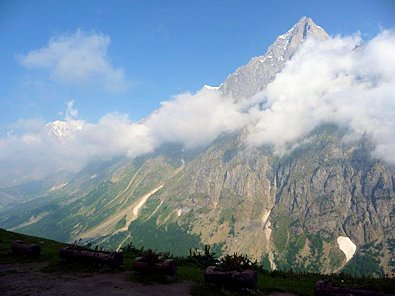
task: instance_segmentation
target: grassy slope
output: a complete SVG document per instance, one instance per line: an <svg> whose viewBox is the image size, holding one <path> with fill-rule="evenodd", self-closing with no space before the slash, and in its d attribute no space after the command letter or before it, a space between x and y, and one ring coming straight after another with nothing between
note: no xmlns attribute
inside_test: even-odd
<svg viewBox="0 0 395 296"><path fill-rule="evenodd" d="M47 262L53 264L58 262L58 255L59 249L63 247L65 244L56 241L44 239L39 237L35 237L17 233L11 232L0 228L0 264L14 263L21 262ZM39 244L41 247L41 255L37 258L17 257L10 255L10 247L13 240L23 240L27 242L32 243Z"/></svg>
<svg viewBox="0 0 395 296"><path fill-rule="evenodd" d="M10 264L20 262L47 262L49 266L43 269L44 272L59 271L67 272L71 271L98 272L118 272L103 268L98 269L94 267L86 268L78 265L70 266L66 268L59 263L58 252L65 244L51 240L15 233L0 229L0 264ZM318 274L309 274L286 272L259 273L258 282L258 292L252 295L263 295L260 293L266 293L276 291L292 292L298 295L313 295L313 288L316 281L324 277ZM192 295L202 295L206 296L215 295L239 295L204 285L203 273L202 269L190 263L184 258L177 258L177 276L179 280L186 280L194 282L192 290ZM350 285L357 284L362 282L365 287L373 288L389 292L395 290L395 279L354 279L349 277L333 276L325 276L325 279L329 277L338 282L344 279L344 283ZM23 240L30 243L37 243L43 249L39 258L31 259L24 257L16 257L10 254L9 250L12 240ZM131 264L136 255L135 254L126 252L121 270L126 271L131 270ZM141 281L142 280L132 275L131 280Z"/></svg>

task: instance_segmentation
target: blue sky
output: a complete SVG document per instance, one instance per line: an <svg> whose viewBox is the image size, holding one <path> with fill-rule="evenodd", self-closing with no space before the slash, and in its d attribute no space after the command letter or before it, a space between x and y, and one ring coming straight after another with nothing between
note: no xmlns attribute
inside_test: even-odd
<svg viewBox="0 0 395 296"><path fill-rule="evenodd" d="M364 40L369 40L381 30L395 27L395 1L158 1L32 1L4 0L0 3L0 42L1 46L0 65L0 78L2 82L0 90L0 133L4 134L19 119L36 118L49 121L65 117L59 113L65 110L67 101L74 100L80 117L89 121L96 121L108 112L127 113L132 120L141 119L159 107L160 102L171 99L174 95L187 91L195 92L205 84L218 85L239 66L247 63L250 58L264 53L277 36L285 32L304 15L311 17L331 35L348 35L360 31ZM30 52L47 47L49 41L75 34L78 30L87 36L94 35L101 36L106 44L105 59L111 73L122 71L124 86L114 91L106 88L104 78L78 83L51 78L49 69L27 66L22 61Z"/></svg>

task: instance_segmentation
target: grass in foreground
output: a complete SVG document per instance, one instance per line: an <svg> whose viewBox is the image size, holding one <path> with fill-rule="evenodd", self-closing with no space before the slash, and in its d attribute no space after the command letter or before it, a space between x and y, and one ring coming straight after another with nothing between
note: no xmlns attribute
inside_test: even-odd
<svg viewBox="0 0 395 296"><path fill-rule="evenodd" d="M51 264L56 264L59 260L58 254L60 249L66 245L56 241L44 239L39 237L35 237L17 233L11 232L0 228L0 264L26 263L33 262L47 262ZM10 253L10 249L11 243L16 240L23 240L32 244L36 244L40 245L41 249L41 255L36 258L30 258L23 256L14 256Z"/></svg>
<svg viewBox="0 0 395 296"><path fill-rule="evenodd" d="M224 289L205 284L203 276L205 266L190 258L175 258L177 265L177 281L187 280L194 283L191 290L192 296L245 295L266 295L271 292L278 291L294 293L294 294L307 296L314 295L314 284L321 279L330 279L341 286L348 287L357 287L365 289L369 289L391 293L395 290L395 278L355 278L344 274L328 275L286 272L276 271L272 272L260 271L258 277L258 287L256 291L236 292L230 292ZM88 266L76 263L66 264L60 262L58 255L60 249L66 245L58 242L37 237L14 233L6 230L0 229L0 264L7 264L37 262L45 262L49 265L42 270L45 272L109 272L130 271L133 260L142 254L143 249L137 249L131 246L124 249L124 260L120 270L113 270L105 266ZM10 246L13 240L23 240L29 243L35 243L41 246L41 255L37 258L29 258L22 256L15 256L10 253ZM174 282L174 280L168 280L158 277L142 277L131 273L130 280L145 283L154 283L165 284ZM203 263L207 264L212 261L206 259Z"/></svg>

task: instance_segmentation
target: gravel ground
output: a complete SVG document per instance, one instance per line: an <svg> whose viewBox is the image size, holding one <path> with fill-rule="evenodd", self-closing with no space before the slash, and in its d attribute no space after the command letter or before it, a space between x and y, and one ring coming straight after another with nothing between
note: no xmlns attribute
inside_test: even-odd
<svg viewBox="0 0 395 296"><path fill-rule="evenodd" d="M65 295L71 295L75 296L84 295L96 295L100 296L121 295L145 296L149 295L158 296L173 296L189 295L191 282L180 282L162 285L158 284L146 285L130 281L131 272L89 274L79 273L72 274L56 273L44 273L39 270L46 264L0 264L0 295L4 296L13 295Z"/></svg>
<svg viewBox="0 0 395 296"><path fill-rule="evenodd" d="M0 295L4 296L17 295L25 296L29 295L51 296L55 295L60 296L78 296L82 295L103 296L116 296L120 295L141 296L181 296L190 295L189 291L192 283L187 281L168 284L151 284L147 285L131 281L131 272L105 273L45 273L40 271L47 263L21 263L19 264L0 264ZM274 292L267 296L297 296L290 293Z"/></svg>

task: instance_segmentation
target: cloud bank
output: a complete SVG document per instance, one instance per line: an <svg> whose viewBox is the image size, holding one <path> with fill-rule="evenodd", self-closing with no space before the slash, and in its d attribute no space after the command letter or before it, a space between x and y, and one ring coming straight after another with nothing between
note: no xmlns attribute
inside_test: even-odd
<svg viewBox="0 0 395 296"><path fill-rule="evenodd" d="M254 146L273 145L277 153L282 153L289 144L295 144L322 123L333 123L349 128L348 140L358 139L365 132L376 144L375 155L391 163L395 163L395 82L395 33L391 31L384 31L364 45L359 36L343 37L335 37L320 43L313 40L306 41L294 57L286 65L284 69L265 90L246 101L238 102L224 96L220 90L205 87L195 94L186 93L178 95L171 100L162 103L160 108L139 122L133 122L124 114L107 114L96 123L90 123L78 118L78 113L72 102L68 103L65 119L45 124L34 120L20 122L16 131L0 139L0 162L5 169L0 169L0 180L24 178L29 179L36 179L58 170L78 171L91 161L110 158L117 155L124 155L134 157L151 152L165 142L178 142L189 148L208 144L221 134L233 132L243 129L247 131L247 143Z"/></svg>
<svg viewBox="0 0 395 296"><path fill-rule="evenodd" d="M128 88L129 83L123 70L112 65L107 53L110 42L110 36L96 33L89 34L78 29L74 34L63 35L59 37L50 40L47 46L30 52L19 57L20 64L29 69L37 69L46 71L51 79L62 84L75 85L85 85L95 83L96 86L103 87L109 91L122 91Z"/></svg>
<svg viewBox="0 0 395 296"><path fill-rule="evenodd" d="M391 53L395 48L395 34L391 31L385 31L364 45L355 47L362 42L358 36L343 38L337 37L321 43L310 40L303 45L293 59L287 63L285 68L267 88L259 95L263 100L264 104L262 110L253 109L249 112L256 120L250 129L249 142L255 145L274 144L277 150L281 151L287 143L296 141L310 132L319 125L323 123L334 123L348 128L352 131L347 137L356 139L366 132L376 144L375 154L395 164L395 155L389 152L395 149L395 56Z"/></svg>
<svg viewBox="0 0 395 296"><path fill-rule="evenodd" d="M242 106L235 104L230 99L223 96L218 90L213 88L203 87L200 91L194 94L187 93L176 96L172 101L163 102L160 109L157 110L142 122L149 128L151 136L157 145L167 142L174 142L181 143L188 148L192 148L198 146L207 144L215 139L222 133L232 132L241 128L247 124L248 117L242 113Z"/></svg>

